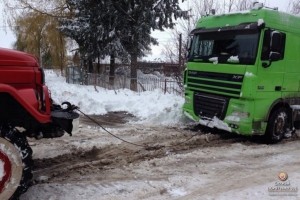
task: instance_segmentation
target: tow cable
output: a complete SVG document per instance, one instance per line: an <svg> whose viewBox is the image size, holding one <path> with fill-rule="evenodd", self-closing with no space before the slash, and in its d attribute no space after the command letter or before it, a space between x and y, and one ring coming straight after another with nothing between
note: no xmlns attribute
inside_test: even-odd
<svg viewBox="0 0 300 200"><path fill-rule="evenodd" d="M69 111L73 110L72 111L76 110L82 114L84 116L97 125L105 131L105 132L121 141L122 141L128 144L136 146L145 148L145 149L150 151L151 150L155 150L167 147L173 147L181 145L187 142L197 135L198 134L194 134L190 137L184 141L177 144L171 145L151 145L153 146L147 145L139 144L131 142L119 137L116 135L112 133L104 127L97 121L89 116L79 109L80 108L74 105L70 105L72 104L68 102L63 102L62 105L66 104L67 105L67 109L64 110ZM175 130L180 133L182 132Z"/></svg>

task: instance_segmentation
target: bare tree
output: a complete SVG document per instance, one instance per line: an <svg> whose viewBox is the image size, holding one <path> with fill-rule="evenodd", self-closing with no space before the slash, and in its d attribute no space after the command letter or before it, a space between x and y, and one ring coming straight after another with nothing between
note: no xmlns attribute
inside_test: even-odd
<svg viewBox="0 0 300 200"><path fill-rule="evenodd" d="M236 10L239 11L247 10L251 9L253 2L248 0L239 0L235 1Z"/></svg>
<svg viewBox="0 0 300 200"><path fill-rule="evenodd" d="M294 14L300 14L300 0L292 0L294 1L290 1L289 6L290 12Z"/></svg>
<svg viewBox="0 0 300 200"><path fill-rule="evenodd" d="M67 4L65 0L56 0L52 1L44 0L34 1L30 0L0 0L1 1L2 1L5 6L7 9L5 10L6 14L13 14L13 16L17 16L16 15L20 14L20 11L25 12L31 12L33 11L42 14L54 17L60 17L64 16L70 12L65 12L70 9ZM12 17L12 16L6 15L6 17Z"/></svg>
<svg viewBox="0 0 300 200"><path fill-rule="evenodd" d="M233 11L233 7L235 2L234 0L227 0L229 1L224 1L223 8L223 12L226 13L226 9L228 12L232 12Z"/></svg>

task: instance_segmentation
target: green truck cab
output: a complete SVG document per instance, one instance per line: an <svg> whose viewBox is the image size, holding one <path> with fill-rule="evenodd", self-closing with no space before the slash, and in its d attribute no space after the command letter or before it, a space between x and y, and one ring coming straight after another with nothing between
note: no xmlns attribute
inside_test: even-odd
<svg viewBox="0 0 300 200"><path fill-rule="evenodd" d="M185 115L203 125L220 129L243 135L265 135L270 142L278 142L286 135L299 128L300 94L300 18L292 15L275 10L258 7L249 11L213 16L208 16L200 19L191 34L192 38L187 57L187 66L184 74L185 102L183 108Z"/></svg>

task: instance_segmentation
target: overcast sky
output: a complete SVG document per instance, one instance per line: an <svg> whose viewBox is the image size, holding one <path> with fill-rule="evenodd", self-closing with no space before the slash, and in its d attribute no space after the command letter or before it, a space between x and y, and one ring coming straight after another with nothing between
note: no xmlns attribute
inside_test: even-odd
<svg viewBox="0 0 300 200"><path fill-rule="evenodd" d="M0 47L8 48L12 48L12 44L14 43L15 39L15 37L8 27L5 27L5 25L2 20L1 22L0 20ZM273 7L278 7L280 11L286 11L289 3L288 2L290 1L286 0L264 0L266 1L260 0L260 2L264 2L266 6ZM158 40L160 43L162 45L168 41L168 34L160 33L161 32L156 32L154 35L154 37L158 38ZM158 56L161 56L161 48L160 46L156 46L152 48L152 52L154 54L150 57L155 58ZM3 14L2 7L2 1L0 1L1 14L2 12Z"/></svg>

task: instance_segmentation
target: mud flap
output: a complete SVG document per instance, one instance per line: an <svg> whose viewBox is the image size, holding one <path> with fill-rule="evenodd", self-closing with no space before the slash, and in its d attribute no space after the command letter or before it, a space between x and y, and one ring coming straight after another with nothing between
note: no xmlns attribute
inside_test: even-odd
<svg viewBox="0 0 300 200"><path fill-rule="evenodd" d="M298 132L299 134L300 130L300 107L299 107L296 105L290 107L292 107L292 127L295 131L296 133Z"/></svg>

